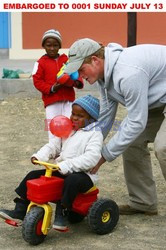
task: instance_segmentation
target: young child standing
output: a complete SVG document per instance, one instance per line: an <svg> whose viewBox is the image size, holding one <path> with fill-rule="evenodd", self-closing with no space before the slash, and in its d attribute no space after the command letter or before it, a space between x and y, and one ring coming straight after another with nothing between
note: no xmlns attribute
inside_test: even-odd
<svg viewBox="0 0 166 250"><path fill-rule="evenodd" d="M49 123L52 118L58 115L64 115L70 118L71 111L71 107L72 103L75 99L75 94L74 87L79 88L83 88L83 83L81 78L75 81L71 80L72 79L67 80L63 85L57 79L57 74L63 65L67 62L68 58L65 54L60 55L58 52L62 45L62 40L61 35L58 30L50 29L43 34L42 41L42 47L46 50L46 54L44 55L35 63L34 68L32 73L34 85L42 94L42 98L46 112L46 127L48 128ZM49 140L54 137L48 130Z"/></svg>
<svg viewBox="0 0 166 250"><path fill-rule="evenodd" d="M82 97L75 100L72 105L72 109L71 120L73 124L73 130L68 138L60 139L62 138L55 137L48 143L42 147L39 151L32 156L31 160L35 165L34 160L45 161L54 160L59 167L59 171L53 172L53 175L64 179L63 195L61 200L57 202L55 217L53 228L59 230L67 230L67 222L64 210L71 210L72 204L78 193L83 193L89 190L97 182L98 176L97 174L91 174L90 171L98 162L101 156L101 152L103 141L103 136L100 130L95 128L95 123L98 119L100 106L98 99L90 95L86 96ZM38 178L45 173L45 169L41 170L37 170L29 172L16 189L16 193L21 197L14 200L16 204L15 209L11 211L9 210L0 210L0 217L4 219L10 219L15 220L24 218L29 201L27 199L27 189L26 184L27 180Z"/></svg>

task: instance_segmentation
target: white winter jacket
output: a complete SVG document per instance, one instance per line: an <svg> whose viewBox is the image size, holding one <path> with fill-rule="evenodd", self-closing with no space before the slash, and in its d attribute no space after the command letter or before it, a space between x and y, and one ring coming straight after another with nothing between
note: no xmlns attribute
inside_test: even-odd
<svg viewBox="0 0 166 250"><path fill-rule="evenodd" d="M65 175L65 174L69 174L75 172L83 172L87 173L95 185L98 179L98 174L90 174L89 170L93 168L98 162L101 157L101 153L103 141L103 136L100 130L94 128L94 123L88 126L88 127L81 129L77 131L73 131L69 137L65 139L63 139L56 137L49 142L45 145L36 153L31 157L36 157L40 161L44 161L48 162L51 159L55 159L55 163L57 163L60 168L60 172Z"/></svg>

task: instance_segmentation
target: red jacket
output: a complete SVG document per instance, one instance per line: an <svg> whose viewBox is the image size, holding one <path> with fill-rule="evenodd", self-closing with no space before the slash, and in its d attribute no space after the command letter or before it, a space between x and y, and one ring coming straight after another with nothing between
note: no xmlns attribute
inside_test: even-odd
<svg viewBox="0 0 166 250"><path fill-rule="evenodd" d="M83 82L81 78L77 79L82 83L81 86L77 87L76 82L70 79L59 89L58 89L56 93L51 93L51 88L57 81L57 74L63 65L68 59L68 58L65 54L61 54L57 59L53 59L51 58L47 55L42 56L37 62L34 67L33 73L33 79L34 85L42 94L42 98L45 107L48 105L52 104L59 101L69 101L73 102L75 99L75 92L73 87L82 88L83 88Z"/></svg>

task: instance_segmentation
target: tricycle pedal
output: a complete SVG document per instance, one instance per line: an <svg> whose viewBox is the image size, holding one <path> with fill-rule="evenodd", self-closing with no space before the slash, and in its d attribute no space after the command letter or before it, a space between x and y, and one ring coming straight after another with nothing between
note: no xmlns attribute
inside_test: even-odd
<svg viewBox="0 0 166 250"><path fill-rule="evenodd" d="M7 219L6 218L5 223L6 223L12 226L17 227L21 226L22 224L22 222L17 222L13 220Z"/></svg>

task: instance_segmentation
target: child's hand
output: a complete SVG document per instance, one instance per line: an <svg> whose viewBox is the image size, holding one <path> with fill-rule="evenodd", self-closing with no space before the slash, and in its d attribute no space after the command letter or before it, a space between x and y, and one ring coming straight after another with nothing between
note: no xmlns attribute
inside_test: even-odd
<svg viewBox="0 0 166 250"><path fill-rule="evenodd" d="M31 160L32 164L37 165L39 165L33 161L38 160L36 157L31 157Z"/></svg>
<svg viewBox="0 0 166 250"><path fill-rule="evenodd" d="M55 93L63 86L59 83L55 83L57 84L54 84L52 88L53 92L54 93Z"/></svg>
<svg viewBox="0 0 166 250"><path fill-rule="evenodd" d="M58 166L59 167L58 172L63 175L66 176L70 173L64 169L62 169Z"/></svg>

